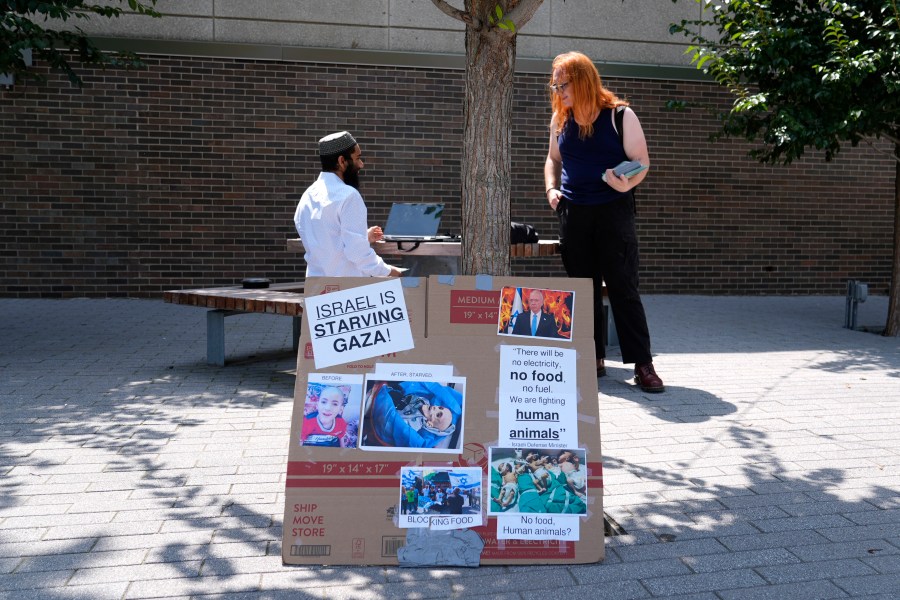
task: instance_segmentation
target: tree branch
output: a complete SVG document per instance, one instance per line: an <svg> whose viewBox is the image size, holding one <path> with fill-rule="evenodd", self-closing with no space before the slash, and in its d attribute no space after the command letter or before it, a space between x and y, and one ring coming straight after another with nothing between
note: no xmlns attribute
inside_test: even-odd
<svg viewBox="0 0 900 600"><path fill-rule="evenodd" d="M870 138L866 138L865 141L872 149L881 154L885 154L897 162L900 162L900 158L891 152L887 152L876 146ZM881 136L893 143L895 147L900 146L900 138L890 134L882 132Z"/></svg>
<svg viewBox="0 0 900 600"><path fill-rule="evenodd" d="M509 9L505 16L513 22L515 26L515 31L518 32L522 27L528 23L543 3L543 0L520 0L513 8Z"/></svg>
<svg viewBox="0 0 900 600"><path fill-rule="evenodd" d="M480 20L474 17L469 13L451 6L446 0L431 0L436 7L449 16L471 26L476 30L481 28L481 24Z"/></svg>

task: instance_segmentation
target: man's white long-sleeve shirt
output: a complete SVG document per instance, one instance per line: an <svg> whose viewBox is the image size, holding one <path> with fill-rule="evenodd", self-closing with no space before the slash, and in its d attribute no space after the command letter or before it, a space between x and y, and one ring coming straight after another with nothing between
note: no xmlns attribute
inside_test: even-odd
<svg viewBox="0 0 900 600"><path fill-rule="evenodd" d="M388 276L392 270L372 249L367 238L367 209L359 192L354 188L345 184L339 176L330 172L321 172L316 182L305 191L299 203L294 216L295 225L304 246L307 265L306 276L362 277L367 276Z"/></svg>

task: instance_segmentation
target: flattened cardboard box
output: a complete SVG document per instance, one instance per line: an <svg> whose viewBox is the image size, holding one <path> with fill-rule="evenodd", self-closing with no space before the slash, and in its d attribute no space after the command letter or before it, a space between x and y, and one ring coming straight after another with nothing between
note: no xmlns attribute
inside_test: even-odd
<svg viewBox="0 0 900 600"><path fill-rule="evenodd" d="M484 544L479 564L564 564L597 562L604 558L602 466L593 338L592 290L590 281L578 279L433 276L404 282L404 295L416 348L316 371L307 319L302 322L287 473L283 535L283 561L295 564L398 565L397 551L407 544L407 535L430 534L428 530L402 529L396 525L402 466L479 467L482 471L482 508L489 504L488 448L498 445L498 392L501 345L553 346L573 349L577 352L578 424L578 446L585 451L588 469L587 516L581 517L579 542L511 540L497 540L497 518L483 513L484 525L472 529ZM455 376L465 377L466 407L461 454L438 454L414 451L375 452L353 448L325 448L300 445L308 377L326 373L361 374L374 372L377 363L450 365ZM571 339L544 339L499 335L501 290L505 288L571 291L576 301L570 307ZM307 295L368 285L379 280L350 278L309 278L305 285Z"/></svg>

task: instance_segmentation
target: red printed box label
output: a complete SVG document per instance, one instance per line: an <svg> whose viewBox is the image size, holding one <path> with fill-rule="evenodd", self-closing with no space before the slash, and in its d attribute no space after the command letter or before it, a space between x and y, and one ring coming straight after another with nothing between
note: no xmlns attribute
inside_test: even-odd
<svg viewBox="0 0 900 600"><path fill-rule="evenodd" d="M451 290L450 301L450 323L457 324L497 324L500 304L500 291L462 290Z"/></svg>

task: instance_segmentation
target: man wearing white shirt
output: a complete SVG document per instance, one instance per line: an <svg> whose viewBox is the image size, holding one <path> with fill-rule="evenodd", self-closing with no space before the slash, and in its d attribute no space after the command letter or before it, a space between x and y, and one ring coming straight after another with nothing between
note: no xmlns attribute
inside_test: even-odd
<svg viewBox="0 0 900 600"><path fill-rule="evenodd" d="M343 131L326 136L319 140L319 152L322 170L317 180L303 194L294 215L295 225L305 248L306 276L358 277L373 276L400 276L400 269L387 264L371 248L370 243L384 237L379 227L367 228L367 209L358 189L359 171L364 167L360 147L350 133Z"/></svg>

